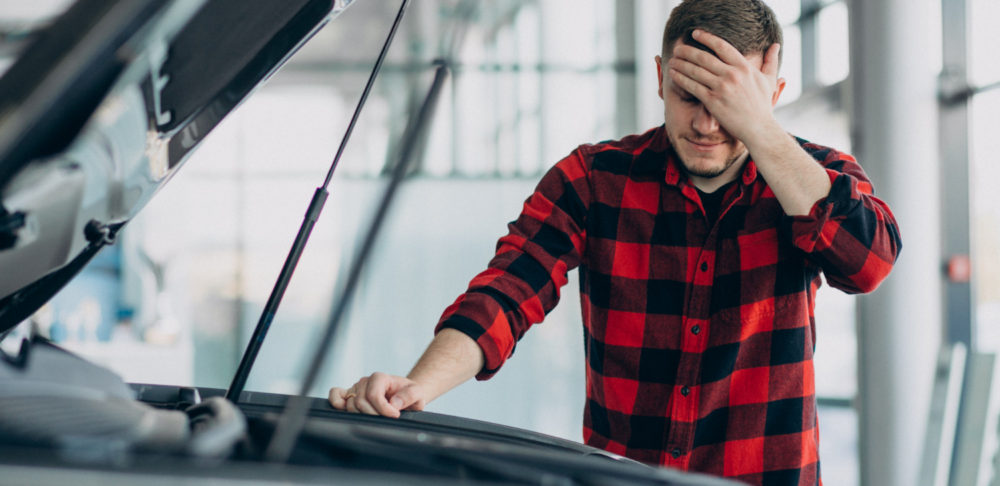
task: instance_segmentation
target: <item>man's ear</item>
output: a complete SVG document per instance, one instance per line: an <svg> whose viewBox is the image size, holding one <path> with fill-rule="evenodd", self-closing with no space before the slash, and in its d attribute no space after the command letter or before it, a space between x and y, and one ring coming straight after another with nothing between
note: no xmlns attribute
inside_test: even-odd
<svg viewBox="0 0 1000 486"><path fill-rule="evenodd" d="M663 79L662 64L662 60L660 55L655 55L655 61L657 70L657 74L658 84L657 82L658 90L658 94L661 99L665 98L664 97L663 88Z"/></svg>
<svg viewBox="0 0 1000 486"><path fill-rule="evenodd" d="M772 96L772 108L776 105L786 85L786 79L779 77L776 82L775 90Z"/></svg>

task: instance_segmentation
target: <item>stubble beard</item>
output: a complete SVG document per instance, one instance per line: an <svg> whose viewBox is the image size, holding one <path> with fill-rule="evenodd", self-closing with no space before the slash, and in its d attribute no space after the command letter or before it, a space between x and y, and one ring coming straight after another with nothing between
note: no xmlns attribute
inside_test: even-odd
<svg viewBox="0 0 1000 486"><path fill-rule="evenodd" d="M668 132L668 138L672 146L674 152L679 160L684 171L690 176L694 176L706 179L711 179L720 176L733 166L737 162L743 158L745 150L735 154L730 154L721 168L713 168L699 169L691 164L681 153L677 148L681 146L675 136Z"/></svg>
<svg viewBox="0 0 1000 486"><path fill-rule="evenodd" d="M711 179L720 176L728 170L738 161L742 158L742 153L735 155L729 157L721 168L714 168L700 169L693 167L678 153L678 157L681 161L681 164L685 171L688 175L700 177L706 179Z"/></svg>

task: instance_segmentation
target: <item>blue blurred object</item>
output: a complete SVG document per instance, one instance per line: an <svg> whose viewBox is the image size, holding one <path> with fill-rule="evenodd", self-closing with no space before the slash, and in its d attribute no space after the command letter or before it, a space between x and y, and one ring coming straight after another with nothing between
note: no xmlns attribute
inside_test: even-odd
<svg viewBox="0 0 1000 486"><path fill-rule="evenodd" d="M110 340L120 314L120 297L121 289L120 274L121 262L119 245L104 248L85 269L50 300L53 320L48 332L50 339L56 342L73 341L91 341L106 342Z"/></svg>

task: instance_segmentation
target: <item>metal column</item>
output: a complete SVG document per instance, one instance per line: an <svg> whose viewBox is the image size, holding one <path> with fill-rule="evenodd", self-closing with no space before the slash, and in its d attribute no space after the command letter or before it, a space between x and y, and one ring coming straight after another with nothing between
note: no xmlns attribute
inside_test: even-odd
<svg viewBox="0 0 1000 486"><path fill-rule="evenodd" d="M970 184L969 104L967 28L968 6L966 0L942 0L943 40L943 70L940 83L943 101L940 112L941 168L942 187L945 195L942 211L945 216L943 223L942 255L945 260L971 256L970 237L971 233ZM971 351L975 350L975 335L973 327L972 284L968 279L950 279L945 283L944 294L946 339L950 342L962 342Z"/></svg>
<svg viewBox="0 0 1000 486"><path fill-rule="evenodd" d="M932 34L940 4L930 0L849 0L850 15L852 136L857 157L873 180L878 196L890 203L900 226L904 248L891 277L875 292L859 301L859 389L861 484L871 486L906 486L916 484L928 413L934 364L942 333L941 222L941 199L938 148L937 72L928 60L941 41Z"/></svg>
<svg viewBox="0 0 1000 486"><path fill-rule="evenodd" d="M640 88L654 83L650 80L637 80L636 67L636 9L635 0L615 2L615 57L614 66L616 93L615 113L616 121L614 129L616 136L637 133L640 129L637 123L637 102L636 91Z"/></svg>

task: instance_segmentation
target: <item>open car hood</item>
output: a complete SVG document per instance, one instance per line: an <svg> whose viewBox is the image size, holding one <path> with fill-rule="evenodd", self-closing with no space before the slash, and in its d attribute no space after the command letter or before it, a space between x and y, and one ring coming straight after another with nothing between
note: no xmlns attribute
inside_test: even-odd
<svg viewBox="0 0 1000 486"><path fill-rule="evenodd" d="M205 136L270 76L322 26L350 5L348 0L79 0L34 39L0 80L0 270L0 332L4 332L36 311L86 265L179 169Z"/></svg>

